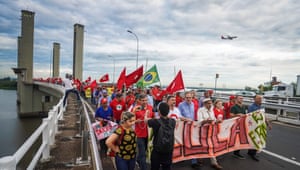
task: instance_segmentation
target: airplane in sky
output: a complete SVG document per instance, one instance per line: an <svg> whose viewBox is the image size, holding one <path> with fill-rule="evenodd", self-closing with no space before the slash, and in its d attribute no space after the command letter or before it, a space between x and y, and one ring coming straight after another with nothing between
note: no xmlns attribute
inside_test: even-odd
<svg viewBox="0 0 300 170"><path fill-rule="evenodd" d="M237 36L223 35L222 34L221 39L226 40L232 40L236 38L237 38Z"/></svg>

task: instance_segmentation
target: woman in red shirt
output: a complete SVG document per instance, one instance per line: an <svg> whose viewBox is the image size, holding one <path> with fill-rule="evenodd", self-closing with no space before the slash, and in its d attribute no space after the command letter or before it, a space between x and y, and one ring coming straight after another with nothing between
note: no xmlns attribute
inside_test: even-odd
<svg viewBox="0 0 300 170"><path fill-rule="evenodd" d="M217 99L214 104L214 108L213 109L215 116L217 120L222 120L226 117L224 117L224 112L222 102L222 100L218 99Z"/></svg>

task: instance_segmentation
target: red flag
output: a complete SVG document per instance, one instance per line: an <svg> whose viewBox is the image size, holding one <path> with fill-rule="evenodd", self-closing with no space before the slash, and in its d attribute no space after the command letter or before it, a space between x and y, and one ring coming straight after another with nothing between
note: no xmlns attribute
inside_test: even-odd
<svg viewBox="0 0 300 170"><path fill-rule="evenodd" d="M166 92L169 93L173 93L180 90L184 89L184 84L182 76L181 70L180 70L174 79L169 85L166 89Z"/></svg>
<svg viewBox="0 0 300 170"><path fill-rule="evenodd" d="M128 75L126 77L126 82L125 80L126 86L127 87L128 87L137 82L143 75L143 65Z"/></svg>
<svg viewBox="0 0 300 170"><path fill-rule="evenodd" d="M90 76L84 81L87 83L89 83L91 81L91 77Z"/></svg>
<svg viewBox="0 0 300 170"><path fill-rule="evenodd" d="M104 75L99 79L99 82L104 82L109 81L109 77L108 73Z"/></svg>
<svg viewBox="0 0 300 170"><path fill-rule="evenodd" d="M89 86L92 90L97 87L97 83L96 80L93 80L89 85Z"/></svg>
<svg viewBox="0 0 300 170"><path fill-rule="evenodd" d="M126 76L126 68L125 66L122 72L121 72L117 82L117 88L118 90L122 90L123 85L125 84Z"/></svg>

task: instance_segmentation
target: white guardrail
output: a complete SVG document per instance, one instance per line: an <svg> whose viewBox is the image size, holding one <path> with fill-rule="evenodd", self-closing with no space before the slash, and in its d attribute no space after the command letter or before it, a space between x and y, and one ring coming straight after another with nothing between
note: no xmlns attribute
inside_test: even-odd
<svg viewBox="0 0 300 170"><path fill-rule="evenodd" d="M273 99L264 99L262 103L262 105L265 109L269 109L276 110L276 114L268 114L267 112L267 117L272 120L277 120L282 122L289 123L297 125L300 125L300 103L298 102L292 102L287 99L286 100L280 99L275 100ZM249 97L244 97L243 103L246 105L249 105L253 103L253 98ZM216 94L218 95L214 96L216 98L224 100L222 101L227 101L228 99L228 95ZM295 116L290 116L291 114L291 113Z"/></svg>
<svg viewBox="0 0 300 170"><path fill-rule="evenodd" d="M12 156L7 156L0 158L0 169L6 169L10 170L18 168L17 167L17 165L24 156L35 142L37 141L40 135L42 135L42 143L39 148L38 150L33 157L27 168L28 169L34 169L34 168L39 160L40 156L42 160L49 160L50 158L50 146L54 144L55 140L55 134L57 133L58 127L58 120L62 118L63 116L63 111L64 113L65 109L63 106L63 97L55 107L48 112L48 117L43 119L41 124L25 142Z"/></svg>
<svg viewBox="0 0 300 170"><path fill-rule="evenodd" d="M17 166L20 161L42 134L42 142L38 150L33 157L31 161L26 169L33 170L37 164L39 160L43 161L47 161L51 159L50 152L50 146L54 145L55 141L55 136L58 131L58 120L62 120L64 111L66 107L63 106L63 101L64 95L60 100L58 104L51 109L48 114L48 117L43 119L42 123L25 142L13 155L9 156L5 156L0 158L0 170L13 170L17 169ZM88 115L88 112L86 108L86 104L88 106L90 111L92 111L90 107L86 102L81 99L81 101L83 104L84 115L87 121L89 136L91 140L92 146L92 151L95 165L94 169L101 170L103 169L98 151L96 139L92 128L90 119ZM49 84L52 88L54 86Z"/></svg>

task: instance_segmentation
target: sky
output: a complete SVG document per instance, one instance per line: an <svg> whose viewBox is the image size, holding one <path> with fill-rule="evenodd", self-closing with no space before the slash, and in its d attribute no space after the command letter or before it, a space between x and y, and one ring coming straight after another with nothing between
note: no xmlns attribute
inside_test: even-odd
<svg viewBox="0 0 300 170"><path fill-rule="evenodd" d="M128 74L136 69L137 53L137 38L126 30L130 30L138 36L138 65L144 65L144 72L156 63L162 85L168 85L173 79L178 71L182 70L185 86L204 87L215 87L215 75L218 73L217 87L224 88L243 88L247 86L255 88L259 85L270 80L270 76L276 76L278 80L287 83L296 82L297 77L300 73L300 1L296 0L210 0L204 1L192 0L75 0L66 2L59 0L16 0L12 1L0 0L0 77L14 76L11 67L17 67L17 38L21 33L21 10L35 11L34 49L34 77L41 77L46 78L50 76L50 67L52 60L53 41L60 43L60 76L64 77L65 73L72 73L73 47L73 38L74 24L78 23L84 25L83 80L89 76L98 80L102 75L109 73L111 82L117 80L122 69L126 66ZM220 35L230 35L239 37L233 40L222 40ZM113 70L114 64L115 59L115 75Z"/></svg>

